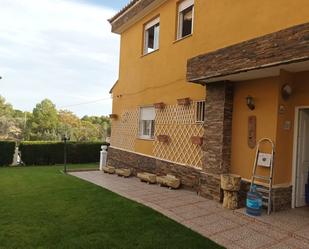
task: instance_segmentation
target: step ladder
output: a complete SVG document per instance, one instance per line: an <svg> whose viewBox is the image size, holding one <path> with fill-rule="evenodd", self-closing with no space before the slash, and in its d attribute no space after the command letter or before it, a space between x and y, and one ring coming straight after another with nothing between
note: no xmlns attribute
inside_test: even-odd
<svg viewBox="0 0 309 249"><path fill-rule="evenodd" d="M274 142L270 139L266 138L262 138L258 143L257 146L256 153L251 182L250 190L252 190L252 186L255 185L257 186L257 192L258 192L262 195L263 201L263 206L267 208L267 212L268 216L271 212L272 208L272 193L273 175L274 161L275 151L275 147ZM269 168L269 176L265 176L259 175L256 173L258 168ZM271 153L269 153L261 152L261 146L263 145L267 146L267 144L271 146ZM259 186L258 185L260 184L255 184L256 180L262 180L262 182L266 185L265 187Z"/></svg>

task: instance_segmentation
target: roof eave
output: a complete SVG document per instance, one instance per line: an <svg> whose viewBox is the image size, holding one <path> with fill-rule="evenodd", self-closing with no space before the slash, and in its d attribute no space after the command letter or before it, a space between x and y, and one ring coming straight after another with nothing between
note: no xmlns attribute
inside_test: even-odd
<svg viewBox="0 0 309 249"><path fill-rule="evenodd" d="M126 30L144 17L152 11L157 8L165 2L168 0L135 0L137 1L133 1L128 5L130 6L123 9L123 10L107 21L111 22L110 23L112 27L112 32L118 34L120 34Z"/></svg>

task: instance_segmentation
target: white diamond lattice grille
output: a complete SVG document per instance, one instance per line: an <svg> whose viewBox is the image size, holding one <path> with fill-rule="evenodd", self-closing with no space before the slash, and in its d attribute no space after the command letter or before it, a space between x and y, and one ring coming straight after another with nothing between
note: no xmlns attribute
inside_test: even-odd
<svg viewBox="0 0 309 249"><path fill-rule="evenodd" d="M168 135L170 138L170 142L166 144L160 142L156 139L154 143L154 155L159 158L200 168L202 167L202 150L200 146L192 144L191 139L192 136L203 136L203 124L197 123L195 119L196 115L196 102L194 102L189 106L170 105L161 110L156 110L155 136L162 135Z"/></svg>
<svg viewBox="0 0 309 249"><path fill-rule="evenodd" d="M119 118L118 120L113 120L112 122L111 143L112 146L132 151L134 151L134 147L136 136L137 138L138 130L138 118L139 114L138 109L132 109L130 110L125 110Z"/></svg>

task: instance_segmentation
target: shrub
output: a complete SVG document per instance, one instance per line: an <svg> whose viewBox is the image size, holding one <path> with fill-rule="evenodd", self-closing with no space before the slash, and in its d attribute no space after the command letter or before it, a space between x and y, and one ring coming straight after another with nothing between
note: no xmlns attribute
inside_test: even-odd
<svg viewBox="0 0 309 249"><path fill-rule="evenodd" d="M16 146L15 142L11 141L0 141L0 166L7 166L12 164L15 151L15 146Z"/></svg>
<svg viewBox="0 0 309 249"><path fill-rule="evenodd" d="M23 162L27 165L47 165L62 164L64 161L64 142L22 142L20 145L21 157ZM90 163L99 162L101 146L105 144L106 145L110 145L102 142L67 142L67 163Z"/></svg>

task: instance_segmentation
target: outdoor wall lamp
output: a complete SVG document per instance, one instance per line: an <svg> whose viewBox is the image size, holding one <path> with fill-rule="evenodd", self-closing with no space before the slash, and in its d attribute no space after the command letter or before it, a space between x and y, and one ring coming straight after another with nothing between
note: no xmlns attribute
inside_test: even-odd
<svg viewBox="0 0 309 249"><path fill-rule="evenodd" d="M281 91L281 95L284 100L288 100L289 98L292 94L292 87L288 84L286 84L282 86Z"/></svg>
<svg viewBox="0 0 309 249"><path fill-rule="evenodd" d="M254 110L255 108L255 103L253 97L249 95L249 96L246 97L246 101L247 105L250 110Z"/></svg>

